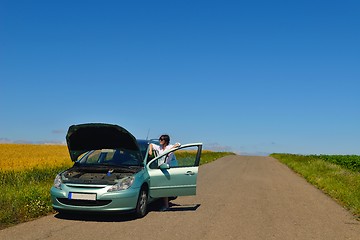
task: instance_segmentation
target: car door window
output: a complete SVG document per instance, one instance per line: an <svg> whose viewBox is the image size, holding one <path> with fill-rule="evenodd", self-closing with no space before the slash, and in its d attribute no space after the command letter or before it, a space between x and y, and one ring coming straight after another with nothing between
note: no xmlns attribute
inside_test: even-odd
<svg viewBox="0 0 360 240"><path fill-rule="evenodd" d="M175 152L178 166L176 167L185 167L198 166L197 159L198 146L193 146L195 147L190 147L185 149L181 149Z"/></svg>
<svg viewBox="0 0 360 240"><path fill-rule="evenodd" d="M189 146L186 146L171 150L167 153L164 154L160 156L155 157L156 161L149 161L151 162L149 166L152 169L156 169L157 167L158 169L161 164L165 163L169 164L169 167L172 168L191 167L200 165L199 164L201 151L201 145L193 145Z"/></svg>

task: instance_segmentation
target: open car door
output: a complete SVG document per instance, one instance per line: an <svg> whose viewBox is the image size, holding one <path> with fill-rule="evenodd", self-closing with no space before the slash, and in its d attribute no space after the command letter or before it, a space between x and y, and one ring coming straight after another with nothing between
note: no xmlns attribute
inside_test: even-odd
<svg viewBox="0 0 360 240"><path fill-rule="evenodd" d="M149 195L154 198L177 196L181 196L196 195L196 187L198 171L202 148L202 143L193 143L191 144L187 144L167 151L151 160L147 165L148 171L150 178L150 186ZM170 164L165 163L170 156L174 160L175 157L177 164Z"/></svg>

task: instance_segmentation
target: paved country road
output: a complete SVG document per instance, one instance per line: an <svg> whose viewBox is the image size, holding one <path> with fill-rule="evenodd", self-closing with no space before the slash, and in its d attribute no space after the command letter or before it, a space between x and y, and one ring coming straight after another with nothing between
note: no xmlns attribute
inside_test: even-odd
<svg viewBox="0 0 360 240"><path fill-rule="evenodd" d="M327 196L273 158L269 157L235 156L227 156L212 163L201 166L199 172L197 196L187 197L180 197L174 201L173 211L161 212L153 210L144 218L134 220L127 216L101 216L67 217L55 214L9 228L0 231L0 240L13 239L19 240L72 239L81 240L138 239L155 240L192 239L282 239L286 240L299 239L360 239L360 223L348 212Z"/></svg>

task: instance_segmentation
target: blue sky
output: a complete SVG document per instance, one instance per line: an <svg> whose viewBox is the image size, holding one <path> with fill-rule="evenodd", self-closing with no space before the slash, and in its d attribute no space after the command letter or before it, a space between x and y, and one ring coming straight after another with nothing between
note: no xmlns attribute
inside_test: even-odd
<svg viewBox="0 0 360 240"><path fill-rule="evenodd" d="M240 154L263 155L274 152L309 154L360 154L360 43L360 1L210 1L163 0L159 1L47 1L32 1L0 0L0 142L54 143L63 142L69 125L90 122L103 122L121 125L140 138L150 137L155 138L164 133L169 133L173 142L203 142L206 149L232 151Z"/></svg>

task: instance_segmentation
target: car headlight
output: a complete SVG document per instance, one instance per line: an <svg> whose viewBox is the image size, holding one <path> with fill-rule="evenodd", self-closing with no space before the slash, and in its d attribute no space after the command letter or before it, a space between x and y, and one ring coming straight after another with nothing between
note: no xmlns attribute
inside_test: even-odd
<svg viewBox="0 0 360 240"><path fill-rule="evenodd" d="M117 183L111 187L108 191L108 192L124 190L130 188L133 183L135 179L135 177L133 176L128 176L130 177L126 177L122 179Z"/></svg>
<svg viewBox="0 0 360 240"><path fill-rule="evenodd" d="M61 189L62 179L61 181L61 176L59 173L55 178L53 186L58 189Z"/></svg>

